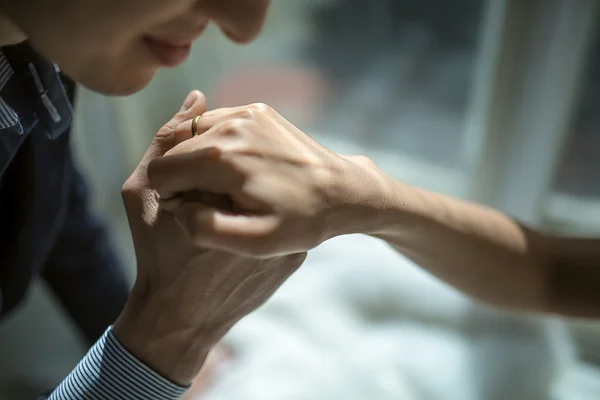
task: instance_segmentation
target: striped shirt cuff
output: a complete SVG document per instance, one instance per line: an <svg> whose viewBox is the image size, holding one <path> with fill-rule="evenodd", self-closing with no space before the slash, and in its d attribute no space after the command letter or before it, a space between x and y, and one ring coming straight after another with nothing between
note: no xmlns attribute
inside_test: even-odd
<svg viewBox="0 0 600 400"><path fill-rule="evenodd" d="M109 327L106 332L90 350L77 366L50 396L48 400L65 400L82 399L103 400L107 399L132 400L150 399L155 400L177 400L188 388L174 384L146 366L129 353L116 339Z"/></svg>

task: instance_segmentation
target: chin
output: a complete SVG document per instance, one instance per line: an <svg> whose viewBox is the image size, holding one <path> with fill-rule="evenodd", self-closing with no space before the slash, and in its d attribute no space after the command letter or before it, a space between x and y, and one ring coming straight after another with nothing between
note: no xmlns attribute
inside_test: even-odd
<svg viewBox="0 0 600 400"><path fill-rule="evenodd" d="M133 75L129 74L125 75L120 75L116 74L109 77L104 76L103 79L97 79L100 77L95 77L95 79L82 79L77 82L81 84L92 91L108 96L126 96L134 94L142 90L150 83L156 72L156 70L146 71Z"/></svg>

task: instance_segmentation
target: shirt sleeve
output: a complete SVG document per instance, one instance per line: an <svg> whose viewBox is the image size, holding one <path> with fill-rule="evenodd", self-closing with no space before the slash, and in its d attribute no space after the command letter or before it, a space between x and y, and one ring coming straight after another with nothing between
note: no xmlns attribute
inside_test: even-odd
<svg viewBox="0 0 600 400"><path fill-rule="evenodd" d="M77 399L106 400L140 400L144 399L161 400L175 400L182 396L188 388L172 383L139 361L124 348L117 340L109 328L70 374L49 396L47 400L73 400Z"/></svg>

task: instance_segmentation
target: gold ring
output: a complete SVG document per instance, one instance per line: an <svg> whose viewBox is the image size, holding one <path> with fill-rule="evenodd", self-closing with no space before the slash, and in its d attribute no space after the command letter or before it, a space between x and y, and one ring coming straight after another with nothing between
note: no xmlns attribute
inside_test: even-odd
<svg viewBox="0 0 600 400"><path fill-rule="evenodd" d="M198 122L201 117L202 116L196 116L196 117L192 119L191 125L192 137L197 136L199 135L198 128Z"/></svg>

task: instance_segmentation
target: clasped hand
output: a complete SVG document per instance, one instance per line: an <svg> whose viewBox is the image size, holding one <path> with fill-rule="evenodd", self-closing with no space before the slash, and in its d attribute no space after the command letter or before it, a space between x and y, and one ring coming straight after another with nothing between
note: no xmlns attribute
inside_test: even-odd
<svg viewBox="0 0 600 400"><path fill-rule="evenodd" d="M261 104L205 112L205 97L199 92L191 92L179 113L159 131L139 165L123 187L123 197L135 246L138 268L136 281L129 302L114 327L115 333L124 346L153 368L177 382L188 383L198 373L208 352L235 323L265 302L274 292L303 262L307 251L333 236L357 232L367 233L378 224L384 214L388 181L378 168L366 158L341 156L327 149L295 127L269 107ZM202 115L198 126L199 136L191 138L191 119Z"/></svg>
<svg viewBox="0 0 600 400"><path fill-rule="evenodd" d="M376 223L377 215L375 211L385 198L386 182L378 168L368 158L342 156L326 148L301 131L264 103L246 106L214 110L203 113L198 123L199 136L191 138L191 121L186 121L177 128L184 140L149 164L148 173L150 184L161 195L160 208L172 213L194 243L202 247L218 249L253 258L262 258L307 251L333 236L358 232L367 233ZM192 193L202 196L222 196L228 200L224 208L193 200Z"/></svg>
<svg viewBox="0 0 600 400"><path fill-rule="evenodd" d="M175 221L173 216L159 207L159 199L148 178L148 166L159 160L177 143L189 136L189 129L180 130L184 122L205 111L205 98L200 92L191 92L179 113L159 131L137 168L124 185L122 192L137 257L137 277L129 300L113 329L118 340L131 352L149 366L173 381L187 385L199 371L209 351L235 323L264 303L274 292L304 262L305 252L296 252L288 255L258 259L243 257L195 242ZM208 204L218 207L226 207L220 196L213 196ZM178 179L176 174L169 179Z"/></svg>

